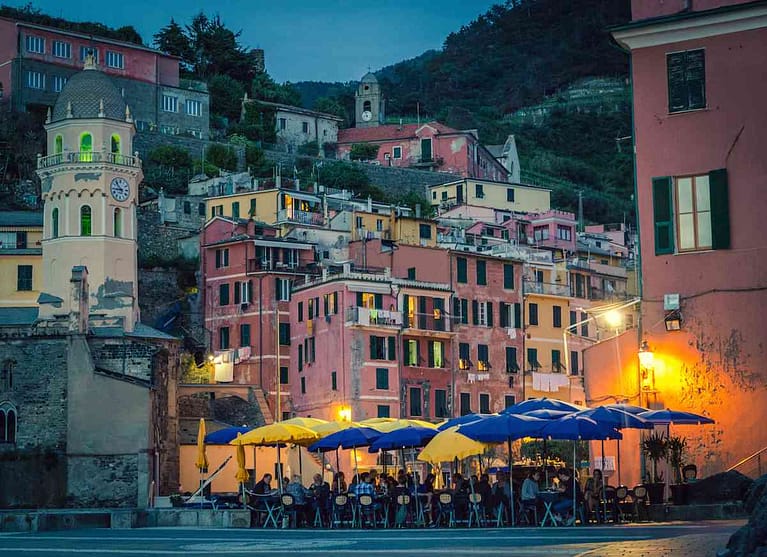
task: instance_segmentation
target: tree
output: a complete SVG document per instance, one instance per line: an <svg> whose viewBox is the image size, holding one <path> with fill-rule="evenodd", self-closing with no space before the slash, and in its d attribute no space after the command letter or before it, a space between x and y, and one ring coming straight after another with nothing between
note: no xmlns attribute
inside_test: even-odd
<svg viewBox="0 0 767 557"><path fill-rule="evenodd" d="M193 58L192 50L189 37L185 33L183 29L172 17L170 23L158 31L153 37L153 44L161 51L174 56L178 56L187 65Z"/></svg>
<svg viewBox="0 0 767 557"><path fill-rule="evenodd" d="M229 171L235 171L237 168L237 155L234 149L231 147L213 143L215 144L210 144L206 150L206 161L219 168Z"/></svg>
<svg viewBox="0 0 767 557"><path fill-rule="evenodd" d="M315 103L313 109L316 111L334 115L344 119L344 125L346 125L346 111L344 107L338 99L334 97L319 97Z"/></svg>
<svg viewBox="0 0 767 557"><path fill-rule="evenodd" d="M208 85L211 101L211 112L226 117L231 121L235 121L239 120L242 108L242 103L245 93L244 87L238 81L227 75L216 75L209 80Z"/></svg>
<svg viewBox="0 0 767 557"><path fill-rule="evenodd" d="M350 150L350 156L351 160L358 160L363 161L374 160L377 158L380 145L369 143L354 143Z"/></svg>
<svg viewBox="0 0 767 557"><path fill-rule="evenodd" d="M277 83L265 72L259 72L254 77L251 83L251 96L255 99L270 102L285 104L293 106L301 106L301 96L297 89L289 83L282 85Z"/></svg>

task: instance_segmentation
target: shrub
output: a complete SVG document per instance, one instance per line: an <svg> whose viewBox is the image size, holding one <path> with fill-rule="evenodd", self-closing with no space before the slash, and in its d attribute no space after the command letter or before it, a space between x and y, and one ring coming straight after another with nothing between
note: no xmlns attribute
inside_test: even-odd
<svg viewBox="0 0 767 557"><path fill-rule="evenodd" d="M365 143L357 143L352 145L350 152L350 156L351 160L373 160L377 158L380 146L375 144Z"/></svg>
<svg viewBox="0 0 767 557"><path fill-rule="evenodd" d="M206 162L228 171L235 171L237 168L237 155L234 148L219 144L210 144L206 150Z"/></svg>

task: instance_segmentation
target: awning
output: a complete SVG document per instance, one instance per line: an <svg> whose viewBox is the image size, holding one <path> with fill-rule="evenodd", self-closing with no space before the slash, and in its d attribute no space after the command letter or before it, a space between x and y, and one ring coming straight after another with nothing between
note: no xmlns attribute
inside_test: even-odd
<svg viewBox="0 0 767 557"><path fill-rule="evenodd" d="M303 250L309 250L314 248L313 244L296 242L257 239L253 240L255 246L279 248Z"/></svg>
<svg viewBox="0 0 767 557"><path fill-rule="evenodd" d="M321 202L320 198L310 194L300 192L288 191L283 191L282 193L291 197L295 199L301 200L313 203L319 203Z"/></svg>

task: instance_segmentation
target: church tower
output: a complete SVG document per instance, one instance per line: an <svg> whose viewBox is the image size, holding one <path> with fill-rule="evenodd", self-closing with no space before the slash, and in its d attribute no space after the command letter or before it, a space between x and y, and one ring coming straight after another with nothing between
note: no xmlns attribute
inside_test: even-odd
<svg viewBox="0 0 767 557"><path fill-rule="evenodd" d="M362 79L355 94L356 107L355 114L355 127L360 128L377 126L384 122L384 109L383 100L379 84L377 79L373 73L368 72Z"/></svg>
<svg viewBox="0 0 767 557"><path fill-rule="evenodd" d="M72 296L70 280L73 267L86 267L89 294L88 301L90 318L103 318L105 324L123 328L130 333L138 321L137 238L136 208L138 196L137 188L143 177L140 158L131 154L135 130L130 112L120 93L108 76L98 70L92 56L87 56L83 71L72 76L64 87L46 121L48 156L39 158L37 172L41 180L44 205L43 260L43 292L40 297L40 318L51 318L69 313Z"/></svg>

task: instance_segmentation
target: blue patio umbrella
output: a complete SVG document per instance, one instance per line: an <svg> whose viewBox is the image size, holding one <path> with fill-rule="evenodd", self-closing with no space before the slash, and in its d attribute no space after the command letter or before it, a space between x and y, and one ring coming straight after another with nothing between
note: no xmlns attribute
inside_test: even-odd
<svg viewBox="0 0 767 557"><path fill-rule="evenodd" d="M714 420L705 416L700 415L688 412L668 409L662 410L652 410L639 414L640 417L656 424L694 425L698 425L715 424Z"/></svg>
<svg viewBox="0 0 767 557"><path fill-rule="evenodd" d="M407 447L420 447L424 445L440 432L435 429L418 426L407 426L382 435L371 444L368 451L372 453L382 450L394 450Z"/></svg>
<svg viewBox="0 0 767 557"><path fill-rule="evenodd" d="M556 399L550 399L546 397L541 398L529 399L508 407L501 412L503 414L507 413L516 414L526 414L528 411L545 409L550 410L557 410L573 412L584 410L586 408Z"/></svg>
<svg viewBox="0 0 767 557"><path fill-rule="evenodd" d="M452 418L441 424L436 428L440 431L448 429L451 427L463 425L483 419L495 415L493 414L484 414L473 413L453 418Z"/></svg>
<svg viewBox="0 0 767 557"><path fill-rule="evenodd" d="M617 409L635 415L645 412L650 411L647 408L626 403L617 403L611 404L603 405L603 407L611 409Z"/></svg>
<svg viewBox="0 0 767 557"><path fill-rule="evenodd" d="M514 500L512 476L513 462L511 441L530 436L538 436L542 428L547 422L538 418L508 413L497 414L459 427L458 432L472 439L483 442L498 443L506 441L508 445L509 463L510 510L511 524L515 523L514 508Z"/></svg>
<svg viewBox="0 0 767 557"><path fill-rule="evenodd" d="M535 410L531 410L523 413L523 415L537 418L547 420L552 420L561 418L565 416L570 415L574 413L573 411L559 410L545 409L539 409Z"/></svg>
<svg viewBox="0 0 767 557"><path fill-rule="evenodd" d="M239 427L230 427L221 429L210 433L205 436L205 443L211 445L228 445L233 440L237 438L238 434L244 434L254 429L254 427L243 426Z"/></svg>
<svg viewBox="0 0 767 557"><path fill-rule="evenodd" d="M372 428L358 426L360 427L352 427L338 431L323 438L309 446L308 450L313 452L318 451L325 452L341 448L346 449L352 449L355 457L355 475L357 462L356 453L357 447L363 447L368 446L379 437L383 434ZM336 451L337 468L340 468L338 453Z"/></svg>

